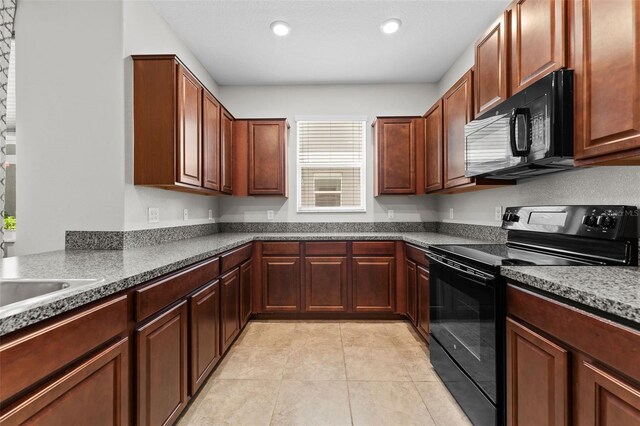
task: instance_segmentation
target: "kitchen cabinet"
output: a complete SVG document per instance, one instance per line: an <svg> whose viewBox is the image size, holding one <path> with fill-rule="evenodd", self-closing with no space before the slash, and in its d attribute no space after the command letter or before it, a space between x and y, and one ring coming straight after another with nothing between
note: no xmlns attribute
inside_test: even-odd
<svg viewBox="0 0 640 426"><path fill-rule="evenodd" d="M220 191L221 149L220 145L221 105L208 90L204 90L202 104L202 128L203 150L203 186L214 191Z"/></svg>
<svg viewBox="0 0 640 426"><path fill-rule="evenodd" d="M410 260L406 260L406 276L407 306L407 316L412 323L412 324L416 325L417 321L417 285L416 281L417 277L416 272L417 268L416 263Z"/></svg>
<svg viewBox="0 0 640 426"><path fill-rule="evenodd" d="M252 260L248 260L240 266L240 309L241 329L245 326L249 320L252 314L252 305L253 277Z"/></svg>
<svg viewBox="0 0 640 426"><path fill-rule="evenodd" d="M178 417L188 402L187 375L188 367L187 306L187 302L183 301L166 312L159 315L146 324L138 328L136 332L136 341L137 351L135 367L137 372L137 425L160 425L173 423Z"/></svg>
<svg viewBox="0 0 640 426"><path fill-rule="evenodd" d="M352 263L352 296L353 304L352 308L353 312L394 312L395 306L395 257L391 256L354 256Z"/></svg>
<svg viewBox="0 0 640 426"><path fill-rule="evenodd" d="M201 118L202 98L203 88L195 77L184 66L177 66L178 80L178 97L177 101L178 127L178 142L177 157L178 169L177 182L192 185L199 187L202 183L202 159Z"/></svg>
<svg viewBox="0 0 640 426"><path fill-rule="evenodd" d="M0 415L0 422L4 425L35 424L83 425L120 425L124 426L129 424L129 362L128 358L129 342L126 337L100 351L46 384L18 402L14 407L3 409ZM7 382L3 379L3 385Z"/></svg>
<svg viewBox="0 0 640 426"><path fill-rule="evenodd" d="M507 338L507 386L509 390L507 405L508 424L521 426L554 425L568 425L570 412L569 399L569 355L568 351L530 329L508 318L506 328Z"/></svg>
<svg viewBox="0 0 640 426"><path fill-rule="evenodd" d="M220 290L219 281L214 281L203 288L189 298L190 334L190 352L191 366L190 395L194 395L205 381L221 357L220 342Z"/></svg>
<svg viewBox="0 0 640 426"><path fill-rule="evenodd" d="M424 132L423 121L421 117L378 117L373 125L375 142L374 177L375 195L402 194L415 194L424 192L423 183L417 184L417 174L418 168L422 174L423 166L423 158L417 159L417 145L423 146Z"/></svg>
<svg viewBox="0 0 640 426"><path fill-rule="evenodd" d="M300 298L300 256L263 256L262 261L262 280L263 302L263 312L299 312L301 307Z"/></svg>
<svg viewBox="0 0 640 426"><path fill-rule="evenodd" d="M503 13L481 37L475 44L474 101L474 108L475 116L478 116L489 110L508 98L509 93L508 82L508 62L507 27L509 23L509 13Z"/></svg>
<svg viewBox="0 0 640 426"><path fill-rule="evenodd" d="M443 178L443 102L441 98L425 113L424 118L425 133L424 164L425 168L424 173L425 178L424 185L424 192L428 193L441 190L444 188Z"/></svg>
<svg viewBox="0 0 640 426"><path fill-rule="evenodd" d="M249 195L287 195L287 164L286 160L287 152L287 131L288 125L285 119L279 120L250 120L248 124L249 162L249 186L248 191Z"/></svg>
<svg viewBox="0 0 640 426"><path fill-rule="evenodd" d="M516 93L553 71L560 69L566 65L567 45L567 38L566 21L568 0L516 0L506 10L510 24L510 75L511 93Z"/></svg>
<svg viewBox="0 0 640 426"><path fill-rule="evenodd" d="M234 117L223 107L221 114L221 192L228 194L232 194L233 188L233 164L235 160L233 156L233 125Z"/></svg>
<svg viewBox="0 0 640 426"><path fill-rule="evenodd" d="M574 156L576 165L640 165L640 57L638 53L640 49L640 4L634 0L605 1L578 0L569 3L569 24L574 44L570 67L574 69L574 131L575 143Z"/></svg>
<svg viewBox="0 0 640 426"><path fill-rule="evenodd" d="M510 283L507 287L507 407L508 425L524 425L569 424L588 425L640 425L640 332L541 295L536 294Z"/></svg>
<svg viewBox="0 0 640 426"><path fill-rule="evenodd" d="M221 326L221 345L223 354L229 348L239 333L240 329L240 268L235 268L220 278L221 318L220 316Z"/></svg>
<svg viewBox="0 0 640 426"><path fill-rule="evenodd" d="M417 266L417 277L416 281L417 285L417 328L421 335L426 339L428 339L430 328L430 284L429 269L422 266Z"/></svg>
<svg viewBox="0 0 640 426"><path fill-rule="evenodd" d="M305 297L304 312L348 312L348 271L348 260L347 256L314 256L312 257L305 257L305 270L304 291Z"/></svg>

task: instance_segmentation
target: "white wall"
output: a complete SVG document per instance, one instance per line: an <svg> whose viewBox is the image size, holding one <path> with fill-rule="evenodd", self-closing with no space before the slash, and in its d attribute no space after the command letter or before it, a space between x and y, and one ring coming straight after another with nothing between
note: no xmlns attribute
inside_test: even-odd
<svg viewBox="0 0 640 426"><path fill-rule="evenodd" d="M17 10L15 30L16 34L17 154L21 163L17 179L17 230L16 255L64 248L64 231L73 229L109 230L122 229L124 218L124 144L122 45L122 5L117 2L40 1L20 0Z"/></svg>
<svg viewBox="0 0 640 426"><path fill-rule="evenodd" d="M495 206L503 207L524 205L583 204L623 204L640 206L640 191L638 187L640 180L640 167L636 166L621 167L578 168L567 172L561 172L536 178L519 180L517 185L501 188L461 194L437 196L438 221L483 224L498 226L502 223L494 218ZM438 82L438 95L442 95L466 72L474 65L474 48L471 44ZM449 220L450 208L454 208L454 220Z"/></svg>
<svg viewBox="0 0 640 426"><path fill-rule="evenodd" d="M390 85L330 85L308 86L220 86L220 99L235 116L250 118L287 117L291 126L288 150L289 198L266 197L220 198L220 221L225 222L258 222L267 220L267 210L275 210L275 222L321 222L325 221L354 222L389 221L386 210L393 209L395 213L393 221L432 221L437 215L433 196L417 196L411 197L399 196L373 197L373 135L370 125L375 116L396 115L422 115L437 96L435 85L424 84ZM367 139L366 212L337 214L327 213L297 213L296 174L296 116L368 116Z"/></svg>
<svg viewBox="0 0 640 426"><path fill-rule="evenodd" d="M125 87L125 144L126 166L124 202L124 230L215 222L208 219L209 209L213 210L214 217L218 217L218 198L143 187L133 185L133 135L132 62L130 56L134 54L176 54L193 73L215 95L219 94L217 84L185 44L179 40L164 20L156 11L149 1L125 1L123 5L123 27L124 41L123 48ZM160 223L148 224L148 207L160 208ZM189 222L183 220L183 208L189 208Z"/></svg>

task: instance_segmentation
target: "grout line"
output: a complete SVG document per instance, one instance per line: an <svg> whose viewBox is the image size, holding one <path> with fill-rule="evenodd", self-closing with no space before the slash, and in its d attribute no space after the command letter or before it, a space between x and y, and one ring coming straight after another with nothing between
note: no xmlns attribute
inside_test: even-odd
<svg viewBox="0 0 640 426"><path fill-rule="evenodd" d="M349 380L347 375L346 362L346 358L344 350L344 346L342 332L342 325L340 324L339 326L341 343L343 360L344 369L346 385L347 387L347 396L349 408L350 417L351 425L353 426L354 424L353 416L353 412L351 404L351 396L350 391Z"/></svg>
<svg viewBox="0 0 640 426"><path fill-rule="evenodd" d="M429 415L432 420L434 425L438 425L438 424L432 414L425 400L425 399L418 389L414 382L412 382L416 390L416 391L420 397L422 402L426 409L429 414Z"/></svg>

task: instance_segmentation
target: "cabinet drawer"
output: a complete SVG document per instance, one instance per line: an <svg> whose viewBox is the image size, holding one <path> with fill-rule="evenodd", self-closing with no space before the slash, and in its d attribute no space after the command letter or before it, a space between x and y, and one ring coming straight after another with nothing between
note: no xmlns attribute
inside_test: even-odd
<svg viewBox="0 0 640 426"><path fill-rule="evenodd" d="M393 255L395 251L395 243L391 241L385 241L381 242L377 241L375 242L354 242L352 246L352 251L353 255Z"/></svg>
<svg viewBox="0 0 640 426"><path fill-rule="evenodd" d="M428 260L426 256L426 251L410 245L405 246L406 253L406 257L418 263L423 265L428 266Z"/></svg>
<svg viewBox="0 0 640 426"><path fill-rule="evenodd" d="M215 258L198 264L182 271L163 278L141 289L135 291L135 318L137 322L142 321L163 308L171 304L219 276L219 259Z"/></svg>
<svg viewBox="0 0 640 426"><path fill-rule="evenodd" d="M252 244L248 244L229 252L225 253L220 257L221 261L221 273L224 273L228 271L242 263L251 257L252 253Z"/></svg>
<svg viewBox="0 0 640 426"><path fill-rule="evenodd" d="M329 241L325 242L309 242L305 243L305 255L347 255L347 242Z"/></svg>
<svg viewBox="0 0 640 426"><path fill-rule="evenodd" d="M4 401L46 377L127 330L127 296L122 296L85 310L14 340L4 341L0 347L0 371L2 371L2 386L0 386L0 401Z"/></svg>
<svg viewBox="0 0 640 426"><path fill-rule="evenodd" d="M262 254L266 256L271 255L298 255L300 251L298 242L266 242L262 244Z"/></svg>

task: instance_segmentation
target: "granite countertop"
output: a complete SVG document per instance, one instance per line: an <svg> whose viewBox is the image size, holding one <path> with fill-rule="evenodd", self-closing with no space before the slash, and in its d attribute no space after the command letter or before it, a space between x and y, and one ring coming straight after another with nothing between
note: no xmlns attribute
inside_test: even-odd
<svg viewBox="0 0 640 426"><path fill-rule="evenodd" d="M612 315L640 324L640 267L592 266L515 266L501 268L501 275L545 292Z"/></svg>
<svg viewBox="0 0 640 426"><path fill-rule="evenodd" d="M50 296L7 310L0 309L0 336L46 319L142 283L255 240L401 240L424 248L437 244L473 244L481 241L471 239L429 232L405 233L371 233L224 233L176 241L159 245L121 250L64 250L32 255L4 258L0 264L0 279L102 279L101 282L55 293Z"/></svg>

